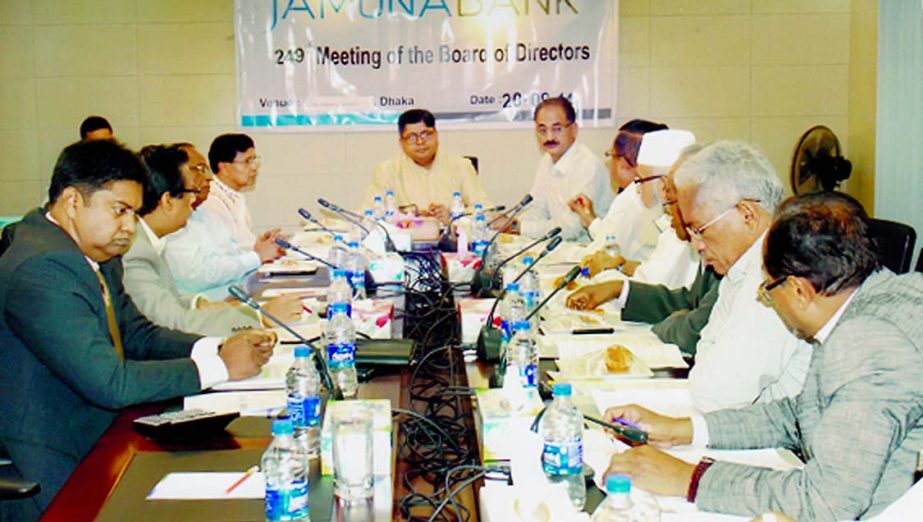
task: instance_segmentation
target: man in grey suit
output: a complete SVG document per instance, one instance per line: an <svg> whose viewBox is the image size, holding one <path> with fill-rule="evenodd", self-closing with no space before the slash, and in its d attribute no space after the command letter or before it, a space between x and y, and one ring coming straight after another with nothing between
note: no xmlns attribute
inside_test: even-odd
<svg viewBox="0 0 923 522"><path fill-rule="evenodd" d="M210 176L204 157L189 144L169 145L154 145L143 148L140 155L148 170L149 178L144 190L142 207L133 245L123 257L125 288L139 310L153 322L171 328L204 335L227 335L236 330L261 327L262 321L255 311L235 301L211 302L199 296L179 295L172 272L163 255L165 236L184 227L194 207L207 198ZM271 300L263 306L271 313L285 320L296 321L302 316L302 305L297 295L289 294Z"/></svg>
<svg viewBox="0 0 923 522"><path fill-rule="evenodd" d="M783 471L705 460L693 466L651 447L635 448L612 457L609 473L630 473L639 487L663 494L685 496L703 510L749 515L778 510L798 520L822 521L867 518L877 514L911 487L923 437L923 276L916 273L898 276L881 267L868 232L869 220L858 201L841 193L818 193L791 198L780 207L763 246L766 277L761 287L762 301L774 308L791 330L815 343L814 354L804 389L797 397L733 410L715 411L702 417L678 419L660 416L635 405L608 409L607 415L641 423L659 446L694 443L729 449L785 447L800 453L807 461L802 469Z"/></svg>
<svg viewBox="0 0 923 522"><path fill-rule="evenodd" d="M146 174L136 155L111 140L79 142L65 148L54 167L47 208L30 211L19 224L15 240L0 260L0 449L9 455L16 469L0 468L0 472L41 482L42 492L28 501L0 503L0 518L24 520L36 519L122 408L139 403L163 400L195 393L220 382L255 376L271 355L276 336L266 332L245 332L225 339L205 338L156 326L139 313L123 290L121 256L131 241Z"/></svg>

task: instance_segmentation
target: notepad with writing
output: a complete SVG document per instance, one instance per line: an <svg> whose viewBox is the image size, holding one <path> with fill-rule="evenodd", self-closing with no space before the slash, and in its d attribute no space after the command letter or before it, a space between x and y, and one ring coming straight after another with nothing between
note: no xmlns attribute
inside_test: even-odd
<svg viewBox="0 0 923 522"><path fill-rule="evenodd" d="M147 494L146 500L201 500L224 499L259 499L265 497L264 479L262 473L258 472L253 474L229 493L225 491L243 476L245 472L177 472L168 474Z"/></svg>

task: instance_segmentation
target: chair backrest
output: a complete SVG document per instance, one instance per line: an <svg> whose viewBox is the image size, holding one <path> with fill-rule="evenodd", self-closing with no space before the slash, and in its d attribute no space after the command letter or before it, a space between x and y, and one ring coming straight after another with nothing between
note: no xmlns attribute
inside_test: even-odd
<svg viewBox="0 0 923 522"><path fill-rule="evenodd" d="M921 273L923 273L923 248L921 248L921 252L919 256L918 257L917 262L915 266L915 271Z"/></svg>
<svg viewBox="0 0 923 522"><path fill-rule="evenodd" d="M909 272L915 246L916 232L911 226L896 222L878 219L871 219L870 233L876 242L879 254L879 260L881 264L897 274Z"/></svg>
<svg viewBox="0 0 923 522"><path fill-rule="evenodd" d="M477 175L478 173L479 175L479 160L477 156L464 156L464 158L468 159L472 164Z"/></svg>
<svg viewBox="0 0 923 522"><path fill-rule="evenodd" d="M2 256L12 243L16 226L18 226L16 222L5 225L0 232L0 256Z"/></svg>

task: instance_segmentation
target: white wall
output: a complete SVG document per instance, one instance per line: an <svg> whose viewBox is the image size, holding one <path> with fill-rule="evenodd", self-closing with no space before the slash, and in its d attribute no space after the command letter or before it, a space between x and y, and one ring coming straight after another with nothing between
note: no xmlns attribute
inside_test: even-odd
<svg viewBox="0 0 923 522"><path fill-rule="evenodd" d="M20 213L41 203L57 152L75 138L82 117L95 112L109 117L119 137L133 147L155 142L192 141L205 151L214 135L235 129L235 67L232 0L0 0L0 215ZM792 147L802 131L816 123L828 124L845 140L848 129L850 31L850 0L621 0L617 121L643 116L693 130L701 140L734 138L754 141L766 151L785 179ZM396 133L254 134L264 160L261 179L250 200L258 228L297 223L296 206L311 204L320 194L348 205L359 201L375 164L397 152ZM528 189L538 156L531 131L443 131L442 145L461 154L479 155L484 185L497 203L512 202ZM608 146L615 128L582 130L581 139L600 154Z"/></svg>

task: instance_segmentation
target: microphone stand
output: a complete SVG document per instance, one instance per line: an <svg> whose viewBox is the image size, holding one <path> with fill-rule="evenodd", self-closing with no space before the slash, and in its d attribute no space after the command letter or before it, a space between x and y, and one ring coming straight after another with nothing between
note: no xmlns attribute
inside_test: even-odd
<svg viewBox="0 0 923 522"><path fill-rule="evenodd" d="M494 288L495 284L499 283L498 278L502 268L511 261L523 253L540 243L556 237L561 233L561 227L556 227L542 237L532 242L515 253L505 259L496 267L491 275L490 284L491 288Z"/></svg>
<svg viewBox="0 0 923 522"><path fill-rule="evenodd" d="M487 263L490 253L490 249L497 239L502 231L507 228L532 200L532 196L528 193L512 210L507 217L506 221L502 227L494 234L485 246L481 265L475 273L472 282L472 292L476 295L483 296L488 294L492 288L492 278L485 281L481 273L486 269Z"/></svg>
<svg viewBox="0 0 923 522"><path fill-rule="evenodd" d="M324 207L342 216L348 221L357 225L368 234L371 231L360 223L367 222L366 218L348 210L342 208L320 197L317 202ZM372 220L371 223L379 228L384 234L386 245L386 249L393 252L397 251L396 247L386 227L376 220Z"/></svg>

